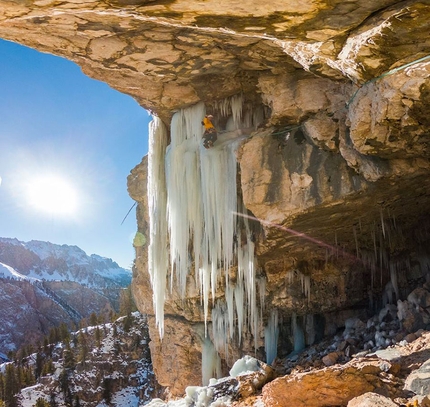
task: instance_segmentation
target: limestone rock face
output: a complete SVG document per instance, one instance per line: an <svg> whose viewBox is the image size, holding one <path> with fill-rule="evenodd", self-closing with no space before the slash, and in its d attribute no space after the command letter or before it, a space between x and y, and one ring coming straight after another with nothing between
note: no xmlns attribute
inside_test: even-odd
<svg viewBox="0 0 430 407"><path fill-rule="evenodd" d="M245 105L264 109L264 121L238 149L239 190L250 216L256 219L255 240L259 276L265 279L263 324L267 323L271 311L277 309L282 319L277 353L286 354L294 348L293 320L303 328L305 345L342 326L342 319L383 303L404 300L413 283L424 282L429 265L428 209L430 202L429 104L430 48L429 40L430 8L428 1L368 0L335 1L229 1L151 0L65 1L43 0L15 1L0 0L0 37L74 60L88 74L133 97L145 108L158 115L168 127L173 111L203 101L209 109L231 96L242 95ZM137 202L138 232L135 239L136 257L133 288L140 311L148 313L155 372L160 382L179 395L186 384L197 384L202 345L203 310L191 275L189 295L184 299L173 289L165 305L167 333L160 343L153 316L152 291L147 265L149 215L147 209L147 163L145 159L129 175L129 192ZM263 326L255 339L244 333L242 344L230 344L222 356L222 370L227 371L236 356L253 351L254 343L262 354ZM183 375L178 374L175 364L181 364ZM369 382L363 381L364 392Z"/></svg>

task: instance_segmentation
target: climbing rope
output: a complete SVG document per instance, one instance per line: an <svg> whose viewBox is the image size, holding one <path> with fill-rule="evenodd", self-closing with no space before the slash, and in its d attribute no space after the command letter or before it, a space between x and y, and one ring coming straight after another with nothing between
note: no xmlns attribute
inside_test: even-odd
<svg viewBox="0 0 430 407"><path fill-rule="evenodd" d="M270 134L271 136L284 135L291 131L296 129L301 128L302 125L300 124L298 125L297 125L286 127L281 130L277 132L272 133Z"/></svg>
<svg viewBox="0 0 430 407"><path fill-rule="evenodd" d="M373 78L366 82L356 90L350 99L346 104L347 109L355 98L360 89L369 84L375 82L380 79L386 76L388 76L407 68L411 66L424 61L430 59L430 55L426 56L418 59L400 66L392 69L374 78Z"/></svg>
<svg viewBox="0 0 430 407"><path fill-rule="evenodd" d="M355 98L360 89L369 84L375 82L383 77L388 76L405 69L411 66L424 61L430 59L430 55L426 56L418 59L402 65L398 67L392 69L374 78L373 78L366 82L356 90L349 100L345 105L347 109ZM301 128L302 124L286 127L276 132L270 133L271 136L284 135L291 131Z"/></svg>

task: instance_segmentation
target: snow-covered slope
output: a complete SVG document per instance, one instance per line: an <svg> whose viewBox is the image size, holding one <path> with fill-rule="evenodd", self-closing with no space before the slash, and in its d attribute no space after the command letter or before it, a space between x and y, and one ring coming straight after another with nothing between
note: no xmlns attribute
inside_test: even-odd
<svg viewBox="0 0 430 407"><path fill-rule="evenodd" d="M131 271L121 268L113 260L96 255L89 256L77 246L60 245L39 241L22 242L16 239L0 238L0 352L6 353L27 344L35 344L48 334L51 327L58 326L62 321L70 327L93 313L107 316L112 312L119 312L120 292L131 283Z"/></svg>
<svg viewBox="0 0 430 407"><path fill-rule="evenodd" d="M9 266L0 262L0 278L8 278L22 280L30 280L28 281L35 280L39 280L34 278L26 276L16 271L16 270Z"/></svg>
<svg viewBox="0 0 430 407"><path fill-rule="evenodd" d="M93 254L89 256L77 246L59 245L47 242L33 240L29 242L22 242L16 239L0 238L0 262L4 265L0 270L0 274L8 274L3 268L11 267L14 271L9 269L10 278L27 278L40 280L73 281L94 288L108 288L114 286L127 287L131 281L131 271L120 267L117 263L110 259Z"/></svg>
<svg viewBox="0 0 430 407"><path fill-rule="evenodd" d="M23 407L33 407L39 397L49 402L54 400L58 406L66 405L67 398L72 400L74 406L78 401L80 406L91 407L106 407L110 406L137 407L146 403L153 397L157 387L152 369L149 348L149 338L146 317L138 312L134 312L129 317L121 317L114 322L85 328L71 334L69 346L62 342L38 348L36 354L32 354L22 362L32 370L33 376L36 376L37 360L44 365L51 363L52 369L47 369L28 387L23 388L17 396L18 404ZM67 352L72 355L65 366L65 356ZM2 368L0 363L0 372Z"/></svg>

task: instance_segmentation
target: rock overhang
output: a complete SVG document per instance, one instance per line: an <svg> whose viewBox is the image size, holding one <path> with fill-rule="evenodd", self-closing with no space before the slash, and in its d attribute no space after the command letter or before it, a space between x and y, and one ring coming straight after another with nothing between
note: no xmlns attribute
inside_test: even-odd
<svg viewBox="0 0 430 407"><path fill-rule="evenodd" d="M271 221L302 234L298 237L264 224L257 245L257 256L268 281L266 293L268 309L283 308L285 318L295 311L301 314L338 310L362 302L371 277L371 264L366 264L367 274L363 274L363 257L358 252L373 251L377 241L377 255L388 252L392 260L406 251L417 253L413 245L427 242L426 210L429 204L427 131L426 110L428 106L428 68L425 62L414 66L424 74L405 78L405 70L394 71L388 78L386 73L430 54L429 32L430 8L428 1L311 1L297 2L273 1L269 4L248 0L244 2L218 1L145 1L63 2L43 0L39 1L0 1L0 37L73 60L89 75L136 99L142 106L159 115L167 125L174 111L203 101L209 106L233 95L242 94L247 102L267 108L267 128L244 145L239 156L242 191L246 205L258 219ZM137 249L135 288L142 307L151 313L149 281L145 281L146 246ZM197 325L201 317L198 302L191 298L187 307L174 300L165 306L180 318L185 325L191 321ZM145 174L133 186L138 203L138 228L146 235ZM313 294L309 301L300 288L300 279L287 281L285 274L292 271L302 278L312 278ZM394 248L388 240L388 225L394 229L395 222L402 227L403 239L393 232ZM172 378L156 360L164 384L172 385ZM381 277L380 292L389 277L388 268ZM134 171L139 174L146 172L146 163ZM184 384L179 380L174 389L180 391ZM169 314L173 326L177 317ZM326 259L334 264L326 268ZM153 326L151 336L157 337Z"/></svg>
<svg viewBox="0 0 430 407"><path fill-rule="evenodd" d="M192 2L177 1L64 2L48 1L1 2L0 35L4 38L71 59L80 65L87 74L108 83L113 87L136 98L143 106L167 119L173 110L204 100L219 99L241 92L252 94L259 92L257 78L262 74L277 75L303 69L336 80L363 82L381 74L396 64L409 61L428 52L430 46L427 39L429 10L426 2L401 2L395 1L371 2L317 1L295 2L275 1L264 5L256 1L239 2L223 1ZM207 79L213 77L217 85L214 90Z"/></svg>

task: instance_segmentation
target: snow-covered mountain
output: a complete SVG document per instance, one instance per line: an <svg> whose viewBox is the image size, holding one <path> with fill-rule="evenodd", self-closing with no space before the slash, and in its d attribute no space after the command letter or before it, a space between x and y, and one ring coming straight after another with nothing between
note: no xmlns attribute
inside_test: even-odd
<svg viewBox="0 0 430 407"><path fill-rule="evenodd" d="M0 352L6 353L26 344L35 344L48 334L49 330L63 322L70 327L93 313L107 315L119 311L120 292L131 283L131 271L121 268L113 260L96 255L89 256L77 246L58 245L47 242L36 241L22 242L16 239L0 238Z"/></svg>
<svg viewBox="0 0 430 407"><path fill-rule="evenodd" d="M13 278L28 279L34 279L46 281L71 281L94 288L108 288L112 286L127 287L131 281L131 271L121 267L111 259L94 254L89 256L77 246L59 245L48 242L33 240L29 242L23 242L16 239L6 238L0 238L0 262L4 268L0 268L0 274ZM14 269L13 273L9 268L9 273L3 269L8 266Z"/></svg>

